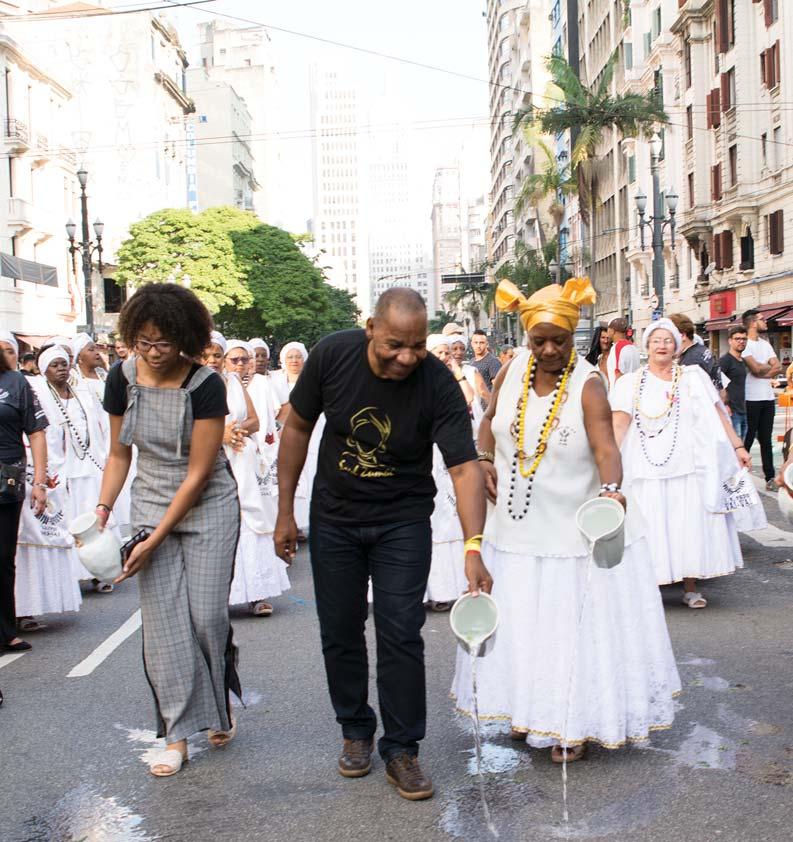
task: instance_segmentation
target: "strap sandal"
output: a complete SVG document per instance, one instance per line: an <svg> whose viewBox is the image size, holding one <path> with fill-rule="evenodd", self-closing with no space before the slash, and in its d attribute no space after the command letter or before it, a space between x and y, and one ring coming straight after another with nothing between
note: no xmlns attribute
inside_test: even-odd
<svg viewBox="0 0 793 842"><path fill-rule="evenodd" d="M31 617L19 618L17 625L18 629L23 632L31 632L40 631L46 629L47 625Z"/></svg>
<svg viewBox="0 0 793 842"><path fill-rule="evenodd" d="M153 756L149 769L152 775L158 777L169 777L177 774L188 760L187 752L183 753L176 749L166 749Z"/></svg>
<svg viewBox="0 0 793 842"><path fill-rule="evenodd" d="M262 600L251 602L251 612L254 616L261 617L272 615L274 610L272 605Z"/></svg>
<svg viewBox="0 0 793 842"><path fill-rule="evenodd" d="M682 603L693 609L704 609L707 605L707 601L699 592L684 592L682 599Z"/></svg>
<svg viewBox="0 0 793 842"><path fill-rule="evenodd" d="M232 718L231 723L231 729L227 731L211 729L208 729L207 735L210 745L216 748L221 748L227 746L236 735L237 731L237 724L236 720Z"/></svg>
<svg viewBox="0 0 793 842"><path fill-rule="evenodd" d="M114 584L107 582L103 582L96 580L98 581L94 581L93 590L97 593L103 594L107 594L112 593L114 589Z"/></svg>
<svg viewBox="0 0 793 842"><path fill-rule="evenodd" d="M562 764L566 761L568 764L577 761L582 760L586 757L587 749L586 742L579 745L563 747L560 745L553 746L551 752L551 759L553 763Z"/></svg>

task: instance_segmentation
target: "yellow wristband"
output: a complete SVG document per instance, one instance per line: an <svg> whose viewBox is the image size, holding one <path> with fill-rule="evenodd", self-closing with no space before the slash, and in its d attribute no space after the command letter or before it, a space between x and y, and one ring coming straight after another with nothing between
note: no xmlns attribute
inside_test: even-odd
<svg viewBox="0 0 793 842"><path fill-rule="evenodd" d="M477 535L467 539L464 543L464 551L467 555L468 552L480 552L481 550L483 535Z"/></svg>

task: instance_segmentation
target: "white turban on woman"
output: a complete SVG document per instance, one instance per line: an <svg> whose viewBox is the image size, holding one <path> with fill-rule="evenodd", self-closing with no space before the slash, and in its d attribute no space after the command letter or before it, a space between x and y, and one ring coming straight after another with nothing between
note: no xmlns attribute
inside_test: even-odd
<svg viewBox="0 0 793 842"><path fill-rule="evenodd" d="M292 350L297 350L301 353L304 363L308 356L308 352L304 344L299 342L289 342L281 349L279 356L281 367L284 367L287 353Z"/></svg>
<svg viewBox="0 0 793 842"><path fill-rule="evenodd" d="M267 353L268 359L270 356L270 349L268 345L262 338L257 337L249 340L250 346L254 349L264 349Z"/></svg>
<svg viewBox="0 0 793 842"><path fill-rule="evenodd" d="M67 351L59 345L53 345L43 351L40 355L38 361L38 366L42 375L45 374L48 368L55 360L60 359L64 360L68 366L69 360L69 356Z"/></svg>
<svg viewBox="0 0 793 842"><path fill-rule="evenodd" d="M47 344L58 345L67 351L72 357L74 356L73 345L73 340L63 336L54 336L49 339Z"/></svg>
<svg viewBox="0 0 793 842"><path fill-rule="evenodd" d="M224 355L224 357L227 352L227 342L224 336L220 332L212 330L211 335L211 344L218 345L221 349Z"/></svg>
<svg viewBox="0 0 793 842"><path fill-rule="evenodd" d="M432 352L440 346L445 345L447 348L451 346L452 337L440 334L430 334L426 340L427 351Z"/></svg>
<svg viewBox="0 0 793 842"><path fill-rule="evenodd" d="M241 340L233 339L227 341L227 345L224 356L226 356L234 350L241 347L252 359L255 355L250 343Z"/></svg>
<svg viewBox="0 0 793 842"><path fill-rule="evenodd" d="M76 335L72 343L73 354L75 361L77 361L81 353L88 345L93 343L93 340L88 333L83 332Z"/></svg>
<svg viewBox="0 0 793 842"><path fill-rule="evenodd" d="M679 353L682 345L682 338L680 332L674 323L669 318L662 318L652 322L649 326L645 328L643 335L643 348L647 352L650 337L653 332L660 329L666 330L673 336L675 344L676 352Z"/></svg>
<svg viewBox="0 0 793 842"><path fill-rule="evenodd" d="M18 342L15 337L10 331L6 330L0 330L0 341L5 342L12 346L14 351L18 356L19 350Z"/></svg>

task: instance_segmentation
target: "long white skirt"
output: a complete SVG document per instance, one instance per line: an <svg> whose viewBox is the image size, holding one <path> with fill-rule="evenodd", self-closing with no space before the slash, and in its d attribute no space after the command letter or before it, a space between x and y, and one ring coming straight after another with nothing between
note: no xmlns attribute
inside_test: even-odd
<svg viewBox="0 0 793 842"><path fill-rule="evenodd" d="M464 570L464 544L462 540L433 543L431 564L427 587L426 599L435 602L449 602L457 599L467 590L467 581Z"/></svg>
<svg viewBox="0 0 793 842"><path fill-rule="evenodd" d="M231 585L229 605L238 605L258 601L278 596L290 588L286 565L275 553L272 534L259 534L250 529L243 519L235 560L234 575Z"/></svg>
<svg viewBox="0 0 793 842"><path fill-rule="evenodd" d="M15 598L17 616L23 617L79 611L82 600L79 584L74 575L74 566L79 563L74 548L62 548L18 544L15 562L16 569Z"/></svg>
<svg viewBox="0 0 793 842"><path fill-rule="evenodd" d="M738 533L733 515L710 513L705 508L699 484L694 473L683 476L665 479L634 479L628 493L629 505L637 504L644 515L646 535L655 571L657 585L663 585L681 581L685 578L708 579L733 573L735 569L744 567Z"/></svg>
<svg viewBox="0 0 793 842"><path fill-rule="evenodd" d="M595 741L610 749L647 739L651 731L670 727L674 717L674 698L681 686L646 543L641 539L626 549L622 562L610 570L599 569L586 557L532 557L498 551L487 543L483 549L484 559L494 579L493 596L500 610L500 625L484 656L478 659L479 712L483 719L503 720L516 731L525 732L528 744L537 747ZM457 665L452 693L461 712L472 712L471 659L458 647Z"/></svg>

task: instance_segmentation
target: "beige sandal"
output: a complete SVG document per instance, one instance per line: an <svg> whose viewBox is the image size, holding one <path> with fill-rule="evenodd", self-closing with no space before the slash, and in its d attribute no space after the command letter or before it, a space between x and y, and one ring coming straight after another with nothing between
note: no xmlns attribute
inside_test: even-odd
<svg viewBox="0 0 793 842"><path fill-rule="evenodd" d="M562 764L566 761L568 764L574 762L585 759L587 746L583 743L575 746L569 746L564 748L560 745L553 746L551 752L551 759L553 763Z"/></svg>
<svg viewBox="0 0 793 842"><path fill-rule="evenodd" d="M150 764L150 770L151 774L157 777L169 777L174 775L180 771L184 763L188 762L188 757L186 749L184 754L180 751L176 749L168 749L158 752Z"/></svg>
<svg viewBox="0 0 793 842"><path fill-rule="evenodd" d="M682 603L693 609L704 609L707 605L707 601L699 592L684 592L682 599Z"/></svg>
<svg viewBox="0 0 793 842"><path fill-rule="evenodd" d="M221 748L226 746L236 736L237 728L237 724L236 720L232 718L231 722L232 728L228 731L209 729L207 733L209 743L215 748Z"/></svg>

